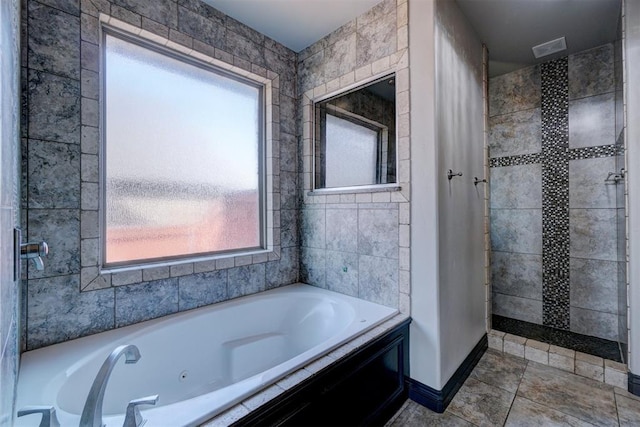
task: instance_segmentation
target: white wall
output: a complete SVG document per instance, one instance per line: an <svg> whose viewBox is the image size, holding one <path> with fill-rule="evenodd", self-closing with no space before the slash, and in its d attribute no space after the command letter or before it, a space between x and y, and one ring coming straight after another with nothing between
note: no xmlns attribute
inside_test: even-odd
<svg viewBox="0 0 640 427"><path fill-rule="evenodd" d="M482 68L482 45L454 2L445 0L412 0L410 4L410 61L411 77L412 221L412 319L410 361L412 378L437 390L442 388L485 333L484 248L484 188L473 184L474 176L484 178L484 134ZM464 174L449 181L446 176L449 169Z"/></svg>
<svg viewBox="0 0 640 427"><path fill-rule="evenodd" d="M629 258L629 335L629 348L630 352L629 367L634 374L640 375L640 168L640 99L640 2L636 0L626 0L624 13L626 38L624 47L625 87L626 119L626 134L625 138L627 150L628 218Z"/></svg>

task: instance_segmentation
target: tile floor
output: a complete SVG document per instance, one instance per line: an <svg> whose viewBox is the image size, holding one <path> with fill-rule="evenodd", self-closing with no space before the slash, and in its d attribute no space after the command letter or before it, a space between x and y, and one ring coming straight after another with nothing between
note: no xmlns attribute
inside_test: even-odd
<svg viewBox="0 0 640 427"><path fill-rule="evenodd" d="M443 414L437 414L409 399L388 423L385 427L443 426L640 426L640 397L632 395L625 390L562 370L491 349L488 349Z"/></svg>

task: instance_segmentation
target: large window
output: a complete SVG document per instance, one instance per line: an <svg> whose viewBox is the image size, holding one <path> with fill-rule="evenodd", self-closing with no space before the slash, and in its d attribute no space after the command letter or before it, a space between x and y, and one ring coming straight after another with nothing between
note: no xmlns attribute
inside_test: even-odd
<svg viewBox="0 0 640 427"><path fill-rule="evenodd" d="M264 247L263 152L263 86L242 78L230 75L189 58L111 31L104 31L103 148L103 266L114 266L253 249Z"/></svg>

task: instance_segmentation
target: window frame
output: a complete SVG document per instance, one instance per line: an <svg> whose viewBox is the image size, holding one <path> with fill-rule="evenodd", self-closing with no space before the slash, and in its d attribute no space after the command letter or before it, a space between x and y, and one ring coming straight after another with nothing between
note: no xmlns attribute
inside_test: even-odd
<svg viewBox="0 0 640 427"><path fill-rule="evenodd" d="M213 63L202 60L193 55L176 50L140 36L102 22L99 31L99 52L100 56L99 77L100 92L99 101L99 204L98 212L99 220L99 242L98 265L101 273L111 273L124 270L149 268L211 260L272 252L274 248L273 238L270 234L268 213L271 195L267 189L273 185L267 181L270 177L267 156L269 141L267 129L269 124L268 88L266 82L251 78L253 74L246 72L233 72L238 70L226 69ZM198 253L107 263L105 258L107 245L106 232L106 195L106 167L107 163L106 146L106 74L107 70L106 51L106 36L111 36L168 57L258 89L259 118L258 133L258 206L259 246L220 251Z"/></svg>
<svg viewBox="0 0 640 427"><path fill-rule="evenodd" d="M318 186L324 184L324 179L320 180L321 184L317 178L317 168L319 152L320 148L317 146L320 122L317 119L317 111L318 105L325 102L362 89L378 82L391 78L397 79L396 70L388 70L329 93L317 97L309 96L309 103L308 108L310 109L311 125L310 139L311 147L310 189L306 191L311 196L315 195L330 194L371 192L386 191L397 191L401 190L398 172L399 168L399 159L398 144L399 142L397 98L397 84L395 89L396 105L394 117L395 125L394 137L396 146L394 151L395 177L394 182L335 187ZM368 121L377 125L381 124L367 118ZM377 165L377 174L379 173L381 165ZM341 119L346 117L339 116Z"/></svg>

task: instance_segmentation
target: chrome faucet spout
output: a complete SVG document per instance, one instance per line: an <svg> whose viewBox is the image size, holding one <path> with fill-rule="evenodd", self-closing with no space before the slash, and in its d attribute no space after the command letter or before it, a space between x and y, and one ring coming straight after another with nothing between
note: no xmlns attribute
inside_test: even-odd
<svg viewBox="0 0 640 427"><path fill-rule="evenodd" d="M104 395L109 377L118 359L124 354L125 356L125 364L136 363L141 357L139 350L135 345L122 345L113 350L104 362L95 378L86 400L79 424L83 427L103 427L102 416L102 410Z"/></svg>

